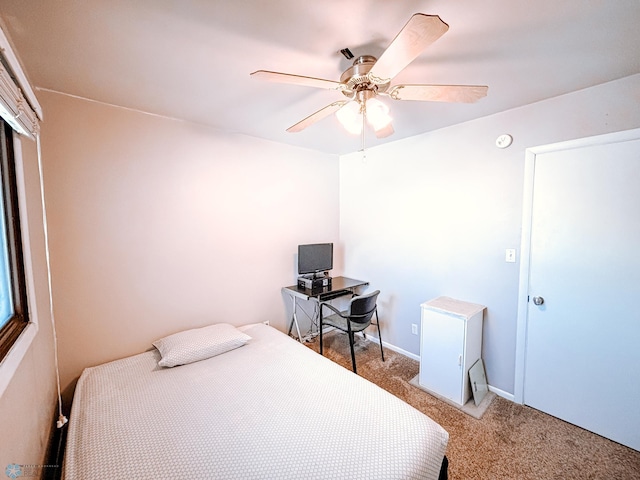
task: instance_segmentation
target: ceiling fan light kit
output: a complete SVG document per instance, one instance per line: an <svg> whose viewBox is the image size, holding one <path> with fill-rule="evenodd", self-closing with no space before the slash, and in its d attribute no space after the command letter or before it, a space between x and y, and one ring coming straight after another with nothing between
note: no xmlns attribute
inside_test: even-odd
<svg viewBox="0 0 640 480"><path fill-rule="evenodd" d="M389 107L365 90L355 95L355 101L349 102L336 112L336 117L348 132L356 135L361 133L364 125L364 120L372 127L375 132L381 132L390 124L392 119L389 115Z"/></svg>
<svg viewBox="0 0 640 480"><path fill-rule="evenodd" d="M340 122L349 133L364 135L365 122L370 125L379 139L388 136L394 132L388 106L375 97L382 96L395 100L455 102L472 103L487 95L488 87L480 85L432 85L420 84L391 86L392 79L415 59L424 49L443 35L450 28L436 15L429 15L418 13L413 15L379 58L369 55L363 55L356 58L351 67L344 71L339 82L311 77L261 70L251 73L252 77L274 82L287 83L341 91L349 100L337 101L320 109L287 129L288 132L298 132L334 113ZM348 59L354 58L349 49L345 48L341 52Z"/></svg>

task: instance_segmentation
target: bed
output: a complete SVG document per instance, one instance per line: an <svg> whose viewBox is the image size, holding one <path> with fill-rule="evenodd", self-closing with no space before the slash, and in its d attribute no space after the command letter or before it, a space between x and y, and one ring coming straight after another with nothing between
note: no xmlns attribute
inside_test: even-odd
<svg viewBox="0 0 640 480"><path fill-rule="evenodd" d="M65 480L154 479L385 479L439 479L449 434L430 418L384 390L325 358L273 328L260 323L236 328L226 325L232 334L244 338L240 345L181 364L193 344L206 343L204 329L190 330L179 347L155 344L156 348L140 354L84 370L77 384L69 422L63 472ZM173 362L178 366L163 366Z"/></svg>

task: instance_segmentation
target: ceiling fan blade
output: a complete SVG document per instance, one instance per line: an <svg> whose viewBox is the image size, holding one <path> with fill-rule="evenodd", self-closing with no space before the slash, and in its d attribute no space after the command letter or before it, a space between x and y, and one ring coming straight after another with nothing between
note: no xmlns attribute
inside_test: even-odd
<svg viewBox="0 0 640 480"><path fill-rule="evenodd" d="M340 90L344 88L343 84L334 81L317 78L284 73L261 70L259 70L249 74L253 77L272 82L293 84L325 89L329 89Z"/></svg>
<svg viewBox="0 0 640 480"><path fill-rule="evenodd" d="M387 92L392 99L399 100L436 101L445 102L453 102L472 103L486 96L488 91L488 86L474 85L396 85Z"/></svg>
<svg viewBox="0 0 640 480"><path fill-rule="evenodd" d="M341 108L345 105L351 101L349 100L342 101L337 101L333 103L328 105L312 114L294 125L288 128L287 131L292 133L299 132L311 125L335 112Z"/></svg>
<svg viewBox="0 0 640 480"><path fill-rule="evenodd" d="M370 79L377 84L387 83L410 63L429 45L438 39L448 30L449 26L436 15L419 14L414 14L373 66L369 73Z"/></svg>
<svg viewBox="0 0 640 480"><path fill-rule="evenodd" d="M375 131L375 136L378 138L385 138L391 135L395 132L393 127L391 123L389 123L389 124L381 129Z"/></svg>

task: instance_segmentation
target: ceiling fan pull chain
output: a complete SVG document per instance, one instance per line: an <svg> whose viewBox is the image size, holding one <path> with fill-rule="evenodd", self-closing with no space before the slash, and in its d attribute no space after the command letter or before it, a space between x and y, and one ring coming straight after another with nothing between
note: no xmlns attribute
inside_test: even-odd
<svg viewBox="0 0 640 480"><path fill-rule="evenodd" d="M365 149L365 141L366 119L366 105L363 101L362 106L362 121L361 142L361 149L364 155Z"/></svg>

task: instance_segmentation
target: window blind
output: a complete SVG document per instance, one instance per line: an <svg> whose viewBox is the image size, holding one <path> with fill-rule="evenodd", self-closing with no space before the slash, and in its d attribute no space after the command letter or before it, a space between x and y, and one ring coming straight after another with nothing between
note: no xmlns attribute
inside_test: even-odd
<svg viewBox="0 0 640 480"><path fill-rule="evenodd" d="M39 121L42 117L41 109L33 92L4 32L0 28L0 116L16 131L33 139L37 136L39 129Z"/></svg>

